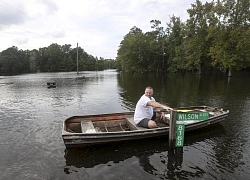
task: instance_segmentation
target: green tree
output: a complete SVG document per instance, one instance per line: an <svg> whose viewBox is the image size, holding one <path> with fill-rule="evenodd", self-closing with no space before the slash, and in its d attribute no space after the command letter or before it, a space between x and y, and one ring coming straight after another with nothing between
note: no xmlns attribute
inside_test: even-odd
<svg viewBox="0 0 250 180"><path fill-rule="evenodd" d="M38 51L34 49L35 50L29 51L29 64L30 68L29 66L30 72L31 72L33 73L39 71L38 62L38 58L39 54L38 54L39 52Z"/></svg>
<svg viewBox="0 0 250 180"><path fill-rule="evenodd" d="M250 63L250 54L249 50L250 42L249 38L250 36L250 28L249 24L250 20L250 0L224 0L220 1L218 0L216 5L215 18L217 22L217 27L213 29L210 33L214 36L213 44L210 49L210 54L213 59L213 65L217 67L221 70L224 71L228 70L228 75L231 76L232 74L231 70L237 70L249 67Z"/></svg>
<svg viewBox="0 0 250 180"><path fill-rule="evenodd" d="M47 49L49 48L46 47L42 47L44 48L39 48L38 52L39 51L38 65L42 73L43 72L47 72L49 71L49 67L50 65L48 61L49 54Z"/></svg>
<svg viewBox="0 0 250 180"><path fill-rule="evenodd" d="M168 70L175 72L179 70L182 70L187 68L185 58L186 58L183 45L183 38L184 34L183 31L184 27L184 23L182 22L181 21L179 17L172 16L171 18L170 16L170 21L167 25L168 38L167 41L167 48L169 53L168 62Z"/></svg>
<svg viewBox="0 0 250 180"><path fill-rule="evenodd" d="M133 27L127 35L126 34L124 38L121 42L118 50L118 54L117 59L121 66L123 72L139 72L146 71L144 70L148 67L144 67L142 53L142 49L141 40L143 36L143 35L142 31L138 28L137 27Z"/></svg>
<svg viewBox="0 0 250 180"><path fill-rule="evenodd" d="M48 47L47 52L48 50L48 63L49 67L47 67L49 72L55 72L60 71L61 63L61 62L63 59L64 55L62 49L63 48L59 45L55 43L53 44L52 44Z"/></svg>
<svg viewBox="0 0 250 180"><path fill-rule="evenodd" d="M211 58L209 54L209 52L211 44L211 40L207 38L208 36L208 31L210 23L209 18L211 13L213 9L213 1L212 3L208 3L206 2L203 6L201 2L202 1L196 0L195 4L191 4L191 8L187 10L189 14L189 18L187 21L185 29L185 38L183 46L185 49L185 53L187 60L186 59L187 67L185 67L189 70L193 69L198 70L201 75L202 66L203 68L211 66Z"/></svg>
<svg viewBox="0 0 250 180"><path fill-rule="evenodd" d="M154 29L151 34L155 38L150 42L154 42L153 46L154 52L154 59L157 59L158 61L157 71L164 72L167 67L166 65L169 64L165 62L167 62L169 54L168 53L166 50L167 40L169 33L167 28L163 29L165 28L159 25L161 25L161 21L157 20L152 20L150 21L151 25L151 29L152 27Z"/></svg>
<svg viewBox="0 0 250 180"><path fill-rule="evenodd" d="M60 71L70 71L74 70L75 66L74 67L74 62L72 58L70 53L72 50L71 45L69 44L64 44L66 45L62 45L61 48L61 49L63 53L63 59L60 60Z"/></svg>
<svg viewBox="0 0 250 180"><path fill-rule="evenodd" d="M13 46L13 47L7 49L1 52L0 59L0 61L1 73L8 74L26 73L30 72L29 67L29 62L27 57L27 51L20 50L19 51L17 47Z"/></svg>

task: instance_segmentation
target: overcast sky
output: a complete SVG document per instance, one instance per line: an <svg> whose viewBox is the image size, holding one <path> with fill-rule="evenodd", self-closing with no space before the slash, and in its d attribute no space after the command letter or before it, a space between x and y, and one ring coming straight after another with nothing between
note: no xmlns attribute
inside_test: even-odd
<svg viewBox="0 0 250 180"><path fill-rule="evenodd" d="M120 43L133 26L140 28L144 33L152 30L150 27L150 20L161 20L162 26L166 27L166 22L169 22L170 16L174 15L181 18L184 22L188 17L187 11L196 0L7 0L0 0L0 52L10 47L15 46L19 49L26 50L38 49L42 47L48 47L51 43L56 43L60 45L71 44L72 49L76 47L78 42L79 46L84 49L87 53L99 58L102 57L106 59L110 58L115 59L117 55L117 51ZM201 0L204 5L205 0Z"/></svg>

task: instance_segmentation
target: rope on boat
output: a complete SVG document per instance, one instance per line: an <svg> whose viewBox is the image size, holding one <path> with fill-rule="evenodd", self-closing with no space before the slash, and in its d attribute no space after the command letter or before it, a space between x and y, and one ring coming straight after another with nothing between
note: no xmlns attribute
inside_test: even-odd
<svg viewBox="0 0 250 180"><path fill-rule="evenodd" d="M121 121L120 123L120 128L124 131L126 131L122 128Z"/></svg>
<svg viewBox="0 0 250 180"><path fill-rule="evenodd" d="M106 131L109 132L107 128L106 124L104 124L105 126Z"/></svg>

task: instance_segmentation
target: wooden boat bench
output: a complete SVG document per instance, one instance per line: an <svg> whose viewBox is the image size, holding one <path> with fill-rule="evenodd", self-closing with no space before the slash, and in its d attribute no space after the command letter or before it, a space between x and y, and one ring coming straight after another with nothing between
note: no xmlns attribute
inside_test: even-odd
<svg viewBox="0 0 250 180"><path fill-rule="evenodd" d="M134 118L132 117L128 118L126 118L129 125L131 128L131 126L138 130L144 130L149 128L147 128L141 127L136 125L134 122Z"/></svg>
<svg viewBox="0 0 250 180"><path fill-rule="evenodd" d="M81 121L81 129L82 133L95 133L96 131L92 122L93 121Z"/></svg>

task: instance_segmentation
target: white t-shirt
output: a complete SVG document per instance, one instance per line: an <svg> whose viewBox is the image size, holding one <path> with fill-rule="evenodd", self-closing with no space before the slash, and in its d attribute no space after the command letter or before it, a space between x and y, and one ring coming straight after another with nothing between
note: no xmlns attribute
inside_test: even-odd
<svg viewBox="0 0 250 180"><path fill-rule="evenodd" d="M143 94L138 102L137 102L135 111L134 116L134 120L135 124L138 124L142 119L146 118L151 119L153 115L153 107L151 106L147 106L147 102L151 101L155 101L155 100L152 96L151 99L144 94L144 96Z"/></svg>

